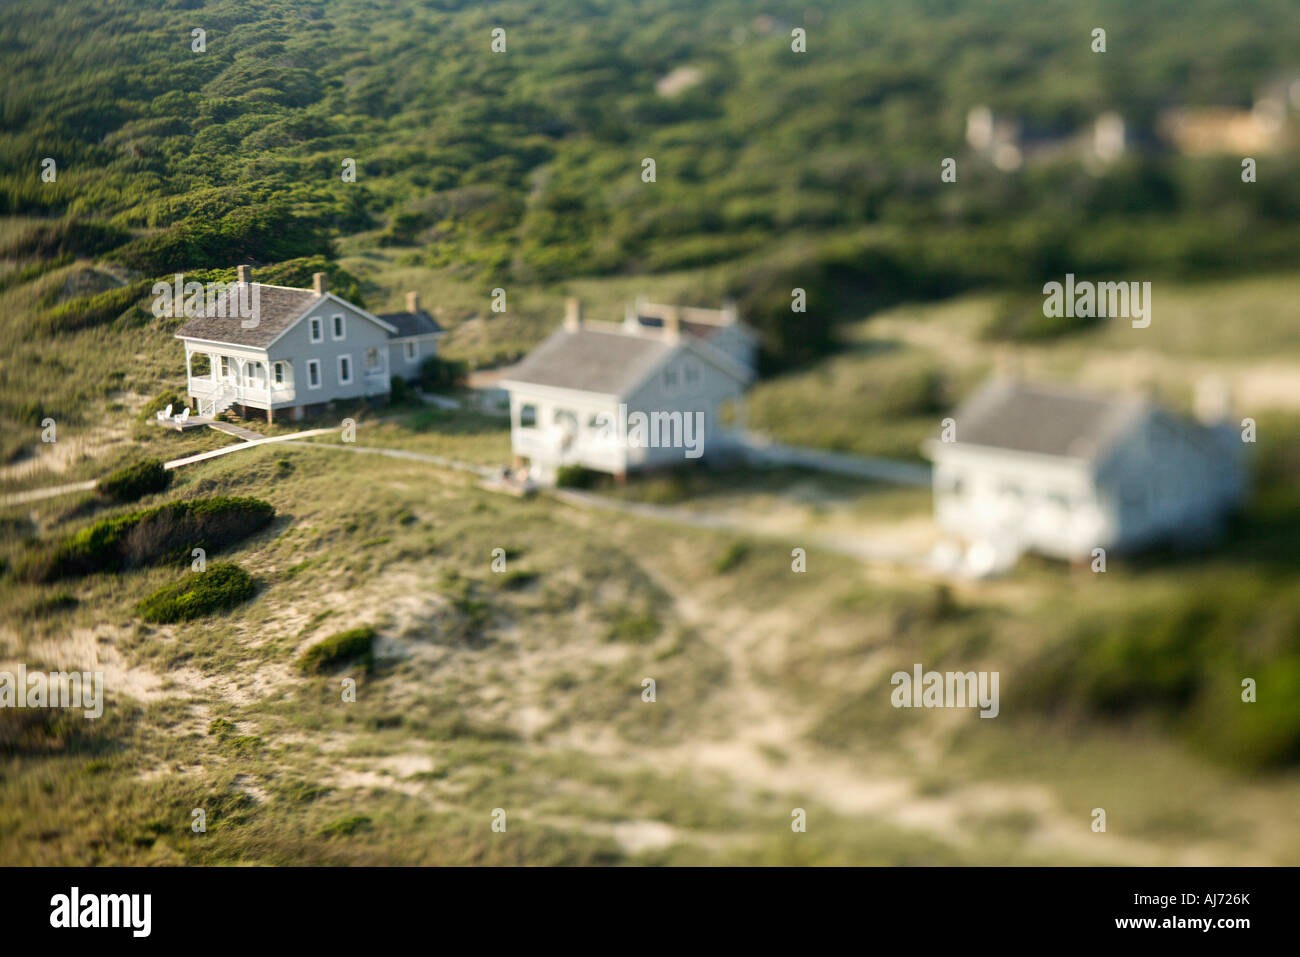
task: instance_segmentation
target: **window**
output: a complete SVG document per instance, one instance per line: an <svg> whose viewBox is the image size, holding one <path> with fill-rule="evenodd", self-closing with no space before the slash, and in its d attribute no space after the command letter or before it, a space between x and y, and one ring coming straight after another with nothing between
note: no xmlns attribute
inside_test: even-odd
<svg viewBox="0 0 1300 957"><path fill-rule="evenodd" d="M275 362L273 366L273 372L274 382L276 386L283 386L285 382L284 366L284 362Z"/></svg>
<svg viewBox="0 0 1300 957"><path fill-rule="evenodd" d="M1023 499L1024 495L1022 488L1018 485L1012 482L1003 482L1000 487L1000 494L1005 497L1010 499L1017 500Z"/></svg>
<svg viewBox="0 0 1300 957"><path fill-rule="evenodd" d="M190 373L193 378L210 378L212 370L211 364L207 355L200 353L191 354Z"/></svg>
<svg viewBox="0 0 1300 957"><path fill-rule="evenodd" d="M322 320L318 317L312 317L309 321L309 325L310 333L309 338L312 343L317 343L323 341L323 335Z"/></svg>
<svg viewBox="0 0 1300 957"><path fill-rule="evenodd" d="M344 385L352 383L352 376L350 364L350 356L345 354L338 357L338 363L339 383Z"/></svg>
<svg viewBox="0 0 1300 957"><path fill-rule="evenodd" d="M234 375L233 366L229 357L221 356L221 374L224 379L231 379Z"/></svg>
<svg viewBox="0 0 1300 957"><path fill-rule="evenodd" d="M407 362L413 362L417 360L418 356L418 343L414 341L405 342L405 357Z"/></svg>
<svg viewBox="0 0 1300 957"><path fill-rule="evenodd" d="M321 385L319 360L313 359L307 360L308 387L312 389L319 389Z"/></svg>
<svg viewBox="0 0 1300 957"><path fill-rule="evenodd" d="M345 336L344 325L344 315L337 314L332 317L332 336L334 340L343 340Z"/></svg>
<svg viewBox="0 0 1300 957"><path fill-rule="evenodd" d="M535 405L527 404L520 407L520 426L530 428L536 426L537 414L537 409Z"/></svg>
<svg viewBox="0 0 1300 957"><path fill-rule="evenodd" d="M368 348L365 354L365 366L368 373L379 370L380 362L378 348Z"/></svg>
<svg viewBox="0 0 1300 957"><path fill-rule="evenodd" d="M695 386L699 380L699 369L693 364L687 364L684 368L684 375L685 383L689 386Z"/></svg>
<svg viewBox="0 0 1300 957"><path fill-rule="evenodd" d="M678 379L677 370L674 368L668 368L664 370L663 377L664 387L670 391L676 390Z"/></svg>

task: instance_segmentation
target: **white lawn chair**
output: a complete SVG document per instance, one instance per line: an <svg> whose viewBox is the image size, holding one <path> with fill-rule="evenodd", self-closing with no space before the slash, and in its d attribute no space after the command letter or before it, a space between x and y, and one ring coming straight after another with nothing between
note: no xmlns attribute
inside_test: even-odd
<svg viewBox="0 0 1300 957"><path fill-rule="evenodd" d="M158 412L156 416L159 421L166 421L172 418L173 408L173 404L168 404L164 410Z"/></svg>
<svg viewBox="0 0 1300 957"><path fill-rule="evenodd" d="M187 423L191 411L187 406L180 415L174 416L174 420L177 424L182 426Z"/></svg>

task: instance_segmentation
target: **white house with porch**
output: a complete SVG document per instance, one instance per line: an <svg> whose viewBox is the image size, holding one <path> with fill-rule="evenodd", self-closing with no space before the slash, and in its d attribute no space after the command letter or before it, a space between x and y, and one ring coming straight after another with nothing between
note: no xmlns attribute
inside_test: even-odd
<svg viewBox="0 0 1300 957"><path fill-rule="evenodd" d="M1121 553L1161 542L1185 543L1210 538L1245 495L1242 443L1236 428L1228 423L1227 399L1203 388L1198 397L1198 421L1170 412L1143 395L1100 396L1068 389L1031 385L1011 380L991 380L954 413L945 438L927 442L924 449L933 461L934 508L937 525L967 542L967 571L982 575L1008 568L1025 550L1071 560L1088 560L1096 547Z"/></svg>
<svg viewBox="0 0 1300 957"><path fill-rule="evenodd" d="M509 393L512 447L517 466L527 466L529 477L543 484L553 483L561 466L578 466L623 477L631 470L672 466L728 448L734 435L744 428L744 391L755 376L756 334L738 320L734 307L712 310L657 305L639 301L620 322L584 322L577 299L568 300L564 325L503 376L498 385Z"/></svg>
<svg viewBox="0 0 1300 957"><path fill-rule="evenodd" d="M311 290L252 282L250 266L238 266L238 283L227 288L224 301L187 320L175 335L185 344L188 395L193 412L207 419L233 406L242 414L265 411L268 423L278 411L299 419L306 409L335 401L387 396L392 374L411 377L414 364L407 357L435 354L440 327L408 297L408 313L378 317L327 291L325 273L315 273ZM256 307L241 315L239 302Z"/></svg>

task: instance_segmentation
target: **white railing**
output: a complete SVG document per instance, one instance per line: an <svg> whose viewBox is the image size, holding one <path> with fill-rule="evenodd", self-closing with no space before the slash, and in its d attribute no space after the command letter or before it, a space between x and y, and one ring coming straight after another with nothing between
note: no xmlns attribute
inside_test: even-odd
<svg viewBox="0 0 1300 957"><path fill-rule="evenodd" d="M622 467L622 449L610 439L592 435L568 436L563 429L547 429L531 427L520 427L512 431L512 445L514 453L553 465L582 464L592 468L616 470Z"/></svg>
<svg viewBox="0 0 1300 957"><path fill-rule="evenodd" d="M205 394L199 393L191 385L191 394L196 396L199 416L214 417L238 400L238 390L228 383L219 383Z"/></svg>
<svg viewBox="0 0 1300 957"><path fill-rule="evenodd" d="M293 386L272 386L269 390L265 385L241 386L233 379L226 379L216 382L206 379L190 379L189 392L198 402L199 415L214 416L236 402L251 404L261 407L268 407L272 404L293 401L296 395Z"/></svg>

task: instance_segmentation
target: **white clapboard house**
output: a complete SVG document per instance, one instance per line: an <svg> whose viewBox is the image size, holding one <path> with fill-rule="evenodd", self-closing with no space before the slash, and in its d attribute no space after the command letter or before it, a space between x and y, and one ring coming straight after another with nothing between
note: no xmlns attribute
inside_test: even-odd
<svg viewBox="0 0 1300 957"><path fill-rule="evenodd" d="M188 394L193 412L209 418L233 406L241 413L264 411L269 422L277 412L300 418L305 410L335 401L387 396L393 374L413 379L423 358L436 354L441 328L419 305L414 293L408 294L406 311L376 316L328 291L325 273L315 273L311 289L252 283L251 266L240 265L236 283L227 288L223 301L187 320L175 335L185 344ZM256 304L255 315L244 315L250 302Z"/></svg>
<svg viewBox="0 0 1300 957"><path fill-rule="evenodd" d="M636 469L669 467L731 448L734 436L744 427L744 392L755 376L757 337L730 305L718 310L654 304L641 300L627 310L622 322L584 321L578 300L568 300L563 325L503 376L499 385L509 393L512 447L516 460L537 483L552 483L560 467L579 466L621 477Z"/></svg>
<svg viewBox="0 0 1300 957"><path fill-rule="evenodd" d="M1071 560L1089 559L1095 548L1125 552L1160 542L1201 541L1211 537L1244 495L1242 444L1238 430L1227 422L1226 400L1215 403L1202 393L1197 421L1168 411L1147 396L1104 396L995 379L984 386L952 416L950 441L931 440L924 447L933 464L934 513L939 526L971 545L976 572L985 573L1007 567L1025 550Z"/></svg>

